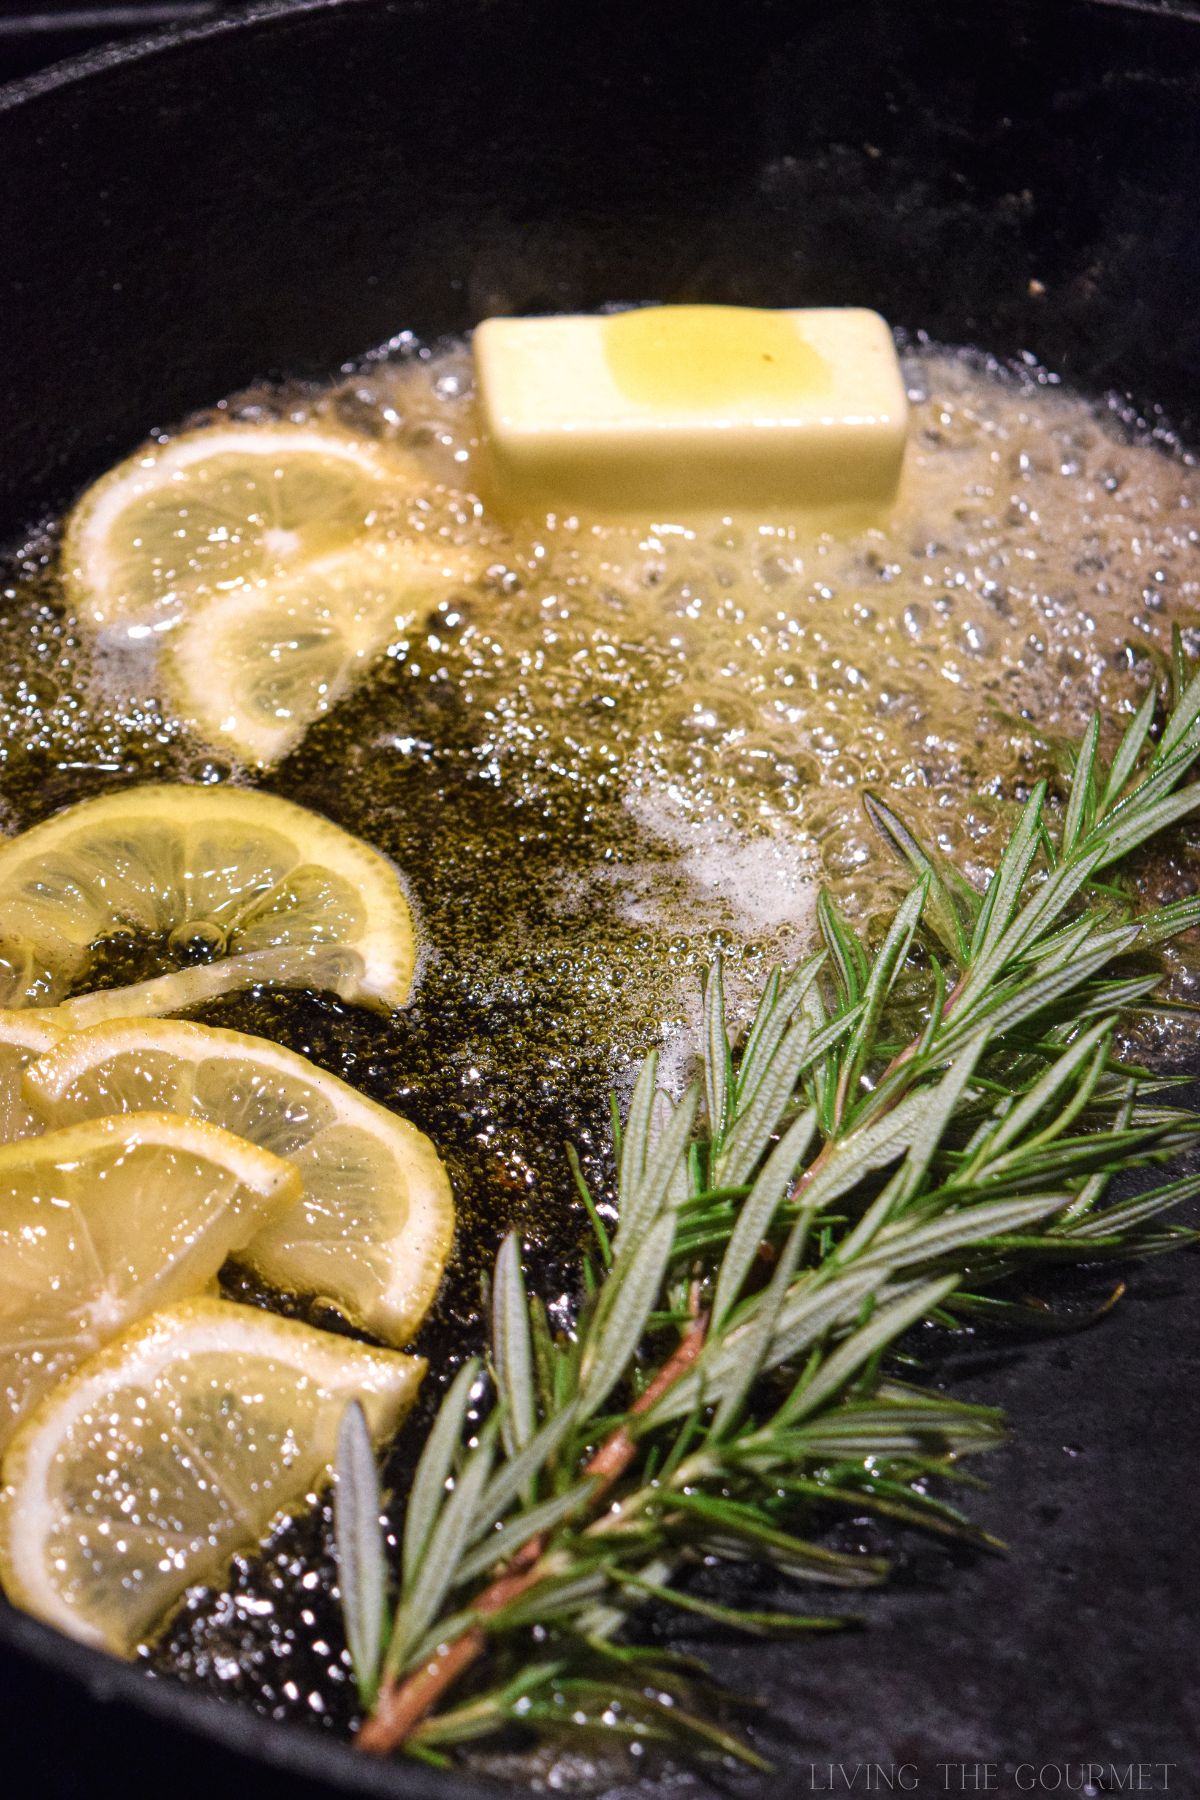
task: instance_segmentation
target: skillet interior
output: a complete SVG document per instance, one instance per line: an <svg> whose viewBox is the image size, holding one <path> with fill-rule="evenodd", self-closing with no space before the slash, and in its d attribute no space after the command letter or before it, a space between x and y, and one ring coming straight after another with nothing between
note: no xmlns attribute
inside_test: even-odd
<svg viewBox="0 0 1200 1800"><path fill-rule="evenodd" d="M1 366L0 535L55 507L147 430L264 374L320 375L403 326L429 335L463 329L488 312L588 307L616 296L786 303L870 302L901 324L1010 355L1026 348L1084 388L1127 387L1142 406L1159 399L1194 440L1200 412L1199 240L1192 219L1200 165L1200 22L1093 0L983 5L842 0L745 6L482 0L316 0L89 60L16 89L0 113L5 300ZM794 1718L797 1785L812 1762L938 1761L1178 1760L1188 1756L1176 1535L1193 1499L1182 1459L1188 1431L1168 1403L1200 1365L1200 1317L1194 1271L1183 1264L1139 1276L1133 1301L1100 1335L972 1372L970 1392L1012 1405L1019 1447L995 1460L984 1521L1015 1544L1013 1563L950 1573L937 1558L881 1603L870 1635L844 1644L720 1652L724 1671ZM6 1710L42 1746L39 1791L71 1794L98 1759L129 1780L162 1773L183 1793L265 1762L293 1795L302 1778L370 1791L446 1792L448 1783L418 1770L374 1770L328 1745L109 1665L0 1610Z"/></svg>

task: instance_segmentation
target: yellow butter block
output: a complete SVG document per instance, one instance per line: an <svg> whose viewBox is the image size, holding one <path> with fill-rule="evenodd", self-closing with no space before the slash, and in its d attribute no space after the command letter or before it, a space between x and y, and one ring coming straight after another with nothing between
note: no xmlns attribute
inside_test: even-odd
<svg viewBox="0 0 1200 1800"><path fill-rule="evenodd" d="M890 330L878 313L858 308L773 310L718 306L661 306L613 314L489 319L475 331L474 352L494 500L503 507L654 512L885 506L897 489L907 428L907 397Z"/></svg>

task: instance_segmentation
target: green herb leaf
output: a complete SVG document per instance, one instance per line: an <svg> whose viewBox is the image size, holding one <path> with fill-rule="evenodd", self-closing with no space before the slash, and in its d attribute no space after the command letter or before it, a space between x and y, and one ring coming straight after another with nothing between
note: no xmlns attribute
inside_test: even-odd
<svg viewBox="0 0 1200 1800"><path fill-rule="evenodd" d="M442 1507L431 1532L414 1580L402 1588L397 1605L385 1665L391 1673L403 1666L411 1650L429 1626L448 1594L458 1584L460 1559L471 1537L475 1513L492 1465L498 1420L495 1414L484 1428L476 1447L467 1456L453 1490Z"/></svg>
<svg viewBox="0 0 1200 1800"><path fill-rule="evenodd" d="M507 1453L512 1457L525 1447L535 1432L537 1407L535 1373L529 1313L520 1260L520 1243L515 1231L510 1231L502 1242L495 1264L492 1313L493 1359L498 1396L501 1406L501 1428Z"/></svg>
<svg viewBox="0 0 1200 1800"><path fill-rule="evenodd" d="M659 1297L673 1247L676 1227L674 1216L668 1215L652 1225L621 1272L619 1284L614 1283L614 1299L593 1344L589 1343L582 1368L580 1401L584 1418L593 1415L608 1398L636 1356L650 1316Z"/></svg>
<svg viewBox="0 0 1200 1800"><path fill-rule="evenodd" d="M411 1585L419 1571L439 1512L445 1500L447 1486L454 1466L473 1392L481 1371L479 1358L471 1358L460 1368L443 1401L417 1467L407 1505L402 1549L404 1582Z"/></svg>
<svg viewBox="0 0 1200 1800"><path fill-rule="evenodd" d="M359 1401L353 1399L345 1408L338 1428L333 1504L334 1536L339 1586L348 1649L362 1705L370 1707L377 1692L387 1610L387 1569L381 1520L382 1500L375 1455L365 1414Z"/></svg>
<svg viewBox="0 0 1200 1800"><path fill-rule="evenodd" d="M812 1141L815 1129L815 1111L810 1108L800 1115L769 1154L736 1217L720 1267L712 1307L712 1326L715 1333L720 1331L738 1298L784 1196Z"/></svg>

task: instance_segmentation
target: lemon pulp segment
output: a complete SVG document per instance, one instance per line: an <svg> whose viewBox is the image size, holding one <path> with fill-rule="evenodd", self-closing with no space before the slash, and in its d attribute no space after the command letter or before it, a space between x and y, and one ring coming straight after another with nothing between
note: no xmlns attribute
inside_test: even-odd
<svg viewBox="0 0 1200 1800"><path fill-rule="evenodd" d="M157 1306L202 1292L229 1254L246 1243L276 1210L296 1201L301 1181L293 1165L210 1124L151 1111L82 1123L0 1148L0 1448L25 1412L89 1353Z"/></svg>
<svg viewBox="0 0 1200 1800"><path fill-rule="evenodd" d="M218 1300L200 1299L158 1313L88 1360L26 1419L4 1456L0 1502L0 1577L12 1601L77 1639L128 1655L190 1585L219 1578L231 1554L260 1542L278 1513L301 1506L330 1473L340 1415L351 1397L361 1402L376 1440L390 1436L409 1407L425 1368L422 1360L356 1343L258 1310Z"/></svg>
<svg viewBox="0 0 1200 1800"><path fill-rule="evenodd" d="M2 997L10 1004L52 1006L85 973L93 945L117 932L128 932L185 947L197 938L208 953L232 959L219 987L247 986L264 976L236 958L270 950L291 953L317 946L350 951L359 961L346 966L334 984L343 998L385 1010L406 1000L416 959L412 914L396 870L385 858L320 815L275 796L226 786L148 785L81 802L0 846L0 962L25 970L23 987ZM163 1011L191 1003L195 969L161 983L149 1000ZM303 957L283 956L272 980L304 983L312 974ZM121 1003L106 995L98 1002L106 1011Z"/></svg>
<svg viewBox="0 0 1200 1800"><path fill-rule="evenodd" d="M121 1020L66 1037L31 1068L25 1082L37 1110L53 1125L125 1111L163 1108L206 1119L292 1162L303 1181L303 1194L290 1208L273 1215L238 1253L269 1285L333 1301L351 1321L392 1343L407 1342L434 1297L449 1253L454 1221L452 1193L444 1167L427 1136L304 1058L261 1038L174 1020Z"/></svg>

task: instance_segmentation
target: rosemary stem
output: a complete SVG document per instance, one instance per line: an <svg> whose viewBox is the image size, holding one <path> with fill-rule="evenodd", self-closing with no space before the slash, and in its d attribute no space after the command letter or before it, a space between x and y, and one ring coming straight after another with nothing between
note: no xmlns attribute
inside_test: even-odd
<svg viewBox="0 0 1200 1800"><path fill-rule="evenodd" d="M357 1734L356 1747L367 1754L385 1755L401 1747L441 1698L480 1658L487 1646L486 1621L546 1578L545 1537L539 1534L512 1557L501 1574L476 1598L471 1609L477 1620L437 1650L426 1664L397 1681L386 1677L379 1690L371 1713ZM689 1370L704 1346L708 1317L696 1316L666 1362L660 1368L630 1409L630 1419L646 1412ZM637 1439L629 1425L623 1423L604 1440L585 1466L584 1475L598 1478L589 1503L593 1508L633 1460Z"/></svg>
<svg viewBox="0 0 1200 1800"><path fill-rule="evenodd" d="M686 1490L714 1474L719 1466L712 1458L701 1451L683 1461L665 1483L652 1482L625 1495L621 1501L587 1527L586 1536L591 1539L611 1536L635 1527L638 1516L657 1502L660 1506L673 1493Z"/></svg>

